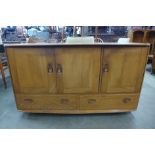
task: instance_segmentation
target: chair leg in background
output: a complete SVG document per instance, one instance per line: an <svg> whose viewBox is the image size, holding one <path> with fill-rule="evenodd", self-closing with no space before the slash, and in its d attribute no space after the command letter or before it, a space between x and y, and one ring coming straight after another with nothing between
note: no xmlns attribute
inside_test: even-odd
<svg viewBox="0 0 155 155"><path fill-rule="evenodd" d="M4 85L4 86L6 90L7 86L5 75L3 68L1 71L2 77L2 78Z"/></svg>

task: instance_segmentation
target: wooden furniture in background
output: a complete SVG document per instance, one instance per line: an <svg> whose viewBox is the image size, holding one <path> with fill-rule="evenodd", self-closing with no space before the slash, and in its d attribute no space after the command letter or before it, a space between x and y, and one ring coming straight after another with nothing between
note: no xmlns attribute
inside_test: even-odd
<svg viewBox="0 0 155 155"><path fill-rule="evenodd" d="M146 30L146 34L145 37L146 35L145 39L145 43L150 43L151 44L150 48L150 52L148 52L152 55L154 55L155 49L154 43L155 41L155 30Z"/></svg>
<svg viewBox="0 0 155 155"><path fill-rule="evenodd" d="M153 75L154 73L155 75L155 53L152 59L152 71L151 71Z"/></svg>
<svg viewBox="0 0 155 155"><path fill-rule="evenodd" d="M146 64L149 46L149 44L134 44L130 43L124 44L113 43L89 44L49 44L27 44L5 45L5 47L8 59L12 82L16 100L17 109L25 112L58 113L74 114L89 113L120 112L125 112L135 110L137 109Z"/></svg>
<svg viewBox="0 0 155 155"><path fill-rule="evenodd" d="M155 50L153 47L155 46L152 46L154 41L155 41L155 30L129 30L128 33L128 37L130 38L130 42L134 42L145 43L150 43L151 45L149 54L153 54L153 50L154 52Z"/></svg>
<svg viewBox="0 0 155 155"><path fill-rule="evenodd" d="M3 84L4 82L4 87L7 88L7 85L6 81L5 72L4 73L5 67L3 65L1 55L0 56L0 71L2 76Z"/></svg>
<svg viewBox="0 0 155 155"><path fill-rule="evenodd" d="M130 30L128 33L128 37L129 37L131 42L135 42L146 43L150 43L150 48L148 58L148 60L152 61L152 73L155 74L155 43L154 45L155 39L155 30Z"/></svg>
<svg viewBox="0 0 155 155"><path fill-rule="evenodd" d="M135 42L144 43L146 39L145 40L146 36L146 30L129 30L128 33L128 37L129 37L131 42Z"/></svg>

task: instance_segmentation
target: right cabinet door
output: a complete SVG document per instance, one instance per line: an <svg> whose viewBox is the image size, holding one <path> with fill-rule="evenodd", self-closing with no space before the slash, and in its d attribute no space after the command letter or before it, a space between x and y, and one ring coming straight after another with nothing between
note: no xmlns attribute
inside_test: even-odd
<svg viewBox="0 0 155 155"><path fill-rule="evenodd" d="M143 76L145 69L146 62L147 58L148 48L144 47L116 47L108 48L108 47L103 49L102 61L101 88L101 92L104 93L131 93L129 92L135 93L140 91L141 85L143 78Z"/></svg>

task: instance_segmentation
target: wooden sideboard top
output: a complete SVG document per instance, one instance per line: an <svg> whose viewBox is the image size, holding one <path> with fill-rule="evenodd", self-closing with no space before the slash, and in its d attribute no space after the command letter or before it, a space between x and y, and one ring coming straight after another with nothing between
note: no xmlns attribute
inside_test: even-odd
<svg viewBox="0 0 155 155"><path fill-rule="evenodd" d="M100 43L88 44L82 43L84 44L78 43L74 44L68 43L20 43L18 44L4 44L5 47L40 47L44 46L42 47L48 46L46 47L50 46L49 47L55 46L53 47L69 46L146 46L144 47L149 46L151 45L148 43Z"/></svg>

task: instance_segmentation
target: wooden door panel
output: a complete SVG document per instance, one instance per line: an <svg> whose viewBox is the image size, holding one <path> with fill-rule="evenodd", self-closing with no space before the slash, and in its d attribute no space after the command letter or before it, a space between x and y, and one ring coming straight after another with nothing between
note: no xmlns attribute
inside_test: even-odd
<svg viewBox="0 0 155 155"><path fill-rule="evenodd" d="M116 48L106 48L104 49L103 60L103 64L101 65L105 66L105 63L108 67L108 71L106 72L103 71L102 76L102 81L101 92L110 93L116 93L135 92L135 93L140 91L141 83L142 83L143 75L145 67L148 50L147 48L131 47L118 48L120 47Z"/></svg>
<svg viewBox="0 0 155 155"><path fill-rule="evenodd" d="M15 90L16 92L25 93L52 93L56 92L56 76L54 72L49 74L48 71L48 65L51 64L54 70L55 65L53 56L53 52L48 48L25 48L21 50L20 48L15 48L17 49L12 49L12 51L8 52L8 57L10 65L13 82L15 86Z"/></svg>
<svg viewBox="0 0 155 155"><path fill-rule="evenodd" d="M73 47L75 48L60 48L56 49L56 63L61 65L62 67L62 74L57 74L57 80L58 92L63 93L97 93L98 91L99 80L100 64L100 59L101 49L99 48L78 47Z"/></svg>

